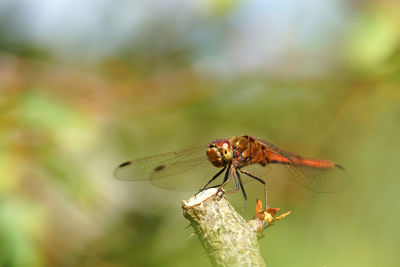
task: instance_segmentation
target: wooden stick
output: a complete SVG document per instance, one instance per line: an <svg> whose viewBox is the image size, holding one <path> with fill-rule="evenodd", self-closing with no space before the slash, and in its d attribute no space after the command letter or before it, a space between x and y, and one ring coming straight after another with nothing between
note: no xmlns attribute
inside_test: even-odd
<svg viewBox="0 0 400 267"><path fill-rule="evenodd" d="M260 220L260 226L253 227L254 223L247 223L234 209L229 203L223 194L223 190L219 190L215 188L210 188L192 197L186 201L182 201L183 214L189 220L211 260L213 266L265 266L265 262L260 253L257 237L261 229L256 227L262 227L261 231L268 225Z"/></svg>

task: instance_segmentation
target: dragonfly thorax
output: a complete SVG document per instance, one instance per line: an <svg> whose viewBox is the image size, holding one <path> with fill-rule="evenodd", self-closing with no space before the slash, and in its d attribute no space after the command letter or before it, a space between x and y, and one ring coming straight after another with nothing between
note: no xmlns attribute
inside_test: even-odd
<svg viewBox="0 0 400 267"><path fill-rule="evenodd" d="M214 166L218 167L222 167L229 163L231 163L233 156L233 150L231 145L229 141L224 139L217 139L209 144L209 145L206 152L208 159Z"/></svg>

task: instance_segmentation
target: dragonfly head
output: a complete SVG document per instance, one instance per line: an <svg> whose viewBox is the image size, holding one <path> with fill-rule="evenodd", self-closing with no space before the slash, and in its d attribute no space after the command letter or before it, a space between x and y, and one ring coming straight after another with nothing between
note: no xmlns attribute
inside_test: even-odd
<svg viewBox="0 0 400 267"><path fill-rule="evenodd" d="M210 143L207 149L206 153L209 160L214 166L218 167L222 167L231 162L233 157L233 150L231 145L229 141L224 139L219 139Z"/></svg>

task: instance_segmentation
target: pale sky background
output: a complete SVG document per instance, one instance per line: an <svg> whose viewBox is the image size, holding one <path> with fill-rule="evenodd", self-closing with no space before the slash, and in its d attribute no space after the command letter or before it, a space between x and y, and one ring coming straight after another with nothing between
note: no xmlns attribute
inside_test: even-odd
<svg viewBox="0 0 400 267"><path fill-rule="evenodd" d="M9 25L11 38L26 39L53 52L57 57L68 60L75 59L90 61L112 56L115 52L132 44L141 39L150 26L160 21L164 26L172 29L180 36L179 41L195 48L195 66L200 70L230 75L238 73L272 69L283 64L290 64L292 68L315 74L321 72L320 65L329 66L326 61L331 60L332 50L336 49L338 40L343 39L349 27L350 7L345 1L331 0L324 1L314 0L286 0L274 1L252 0L234 3L224 17L216 14L215 1L203 1L153 0L131 1L118 0L114 1L98 0L75 1L65 0L3 0L0 4L0 14L7 14L13 17L13 25ZM163 42L163 38L154 41Z"/></svg>

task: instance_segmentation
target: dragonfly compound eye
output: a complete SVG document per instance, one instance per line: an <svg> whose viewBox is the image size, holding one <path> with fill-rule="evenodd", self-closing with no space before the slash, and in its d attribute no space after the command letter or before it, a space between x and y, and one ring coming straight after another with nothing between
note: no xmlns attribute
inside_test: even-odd
<svg viewBox="0 0 400 267"><path fill-rule="evenodd" d="M210 143L207 150L207 155L209 160L214 166L218 167L222 167L231 162L233 157L233 150L231 145L229 141L224 139L218 139Z"/></svg>
<svg viewBox="0 0 400 267"><path fill-rule="evenodd" d="M225 164L225 162L221 153L218 148L214 145L210 145L207 149L206 153L209 161L215 166L218 167L223 167Z"/></svg>

